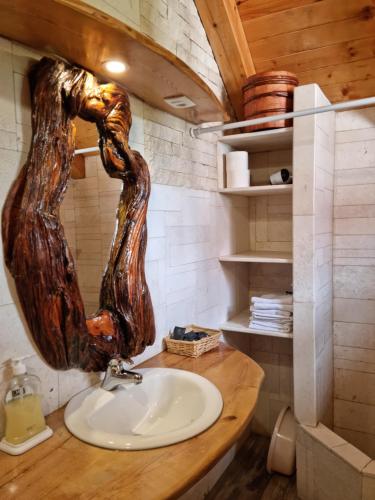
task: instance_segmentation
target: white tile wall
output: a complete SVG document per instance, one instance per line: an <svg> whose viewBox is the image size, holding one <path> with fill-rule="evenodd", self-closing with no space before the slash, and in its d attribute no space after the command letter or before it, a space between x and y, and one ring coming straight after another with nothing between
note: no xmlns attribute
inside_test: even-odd
<svg viewBox="0 0 375 500"><path fill-rule="evenodd" d="M332 239L334 151L335 146L334 135L335 126L333 112L322 115L314 115L296 119L294 123L294 141L293 162L294 166L293 227L294 335L294 364L295 382L294 386L295 412L298 421L304 424L315 425L319 422L323 422L330 426L333 419L333 373L332 350L333 344L332 321ZM297 110L330 104L316 84L296 88L293 107Z"/></svg>
<svg viewBox="0 0 375 500"><path fill-rule="evenodd" d="M223 96L225 91L216 62L193 0L84 0L87 4L91 5L124 22L147 35L179 57L198 73L218 96Z"/></svg>
<svg viewBox="0 0 375 500"><path fill-rule="evenodd" d="M229 230L229 222L244 210L239 205L232 208L221 201L213 191L216 187L216 152L214 136L207 136L203 139L192 139L189 134L190 124L154 109L132 98L133 126L131 133L132 146L143 153L149 164L153 183L149 217L149 240L146 269L154 304L157 328L157 342L136 360L140 361L160 351L163 337L171 326L194 321L214 326L224 319L228 310L235 309L239 294L229 284L239 272L236 268L229 273L219 267L216 257L220 253L220 247L234 245L225 233ZM223 93L223 84L193 1L189 0L151 2L138 0L90 0L92 5L142 31L170 49L195 69L219 96ZM113 212L117 204L117 197L112 195L116 181L109 179L104 172L99 173L95 160L90 160L87 170L87 178L79 188L71 187L65 199L63 216L66 235L80 265L80 271L87 304L94 304L106 249L109 245ZM31 64L41 58L41 53L0 38L0 209L11 184L25 160L29 147L31 134L29 93L26 74ZM1 259L0 268L0 382L9 378L9 370L1 365L12 356L32 354L28 362L31 370L43 376L44 409L47 413L62 405L74 394L95 382L98 376L83 374L77 371L57 372L49 368L35 353L14 290L13 282ZM100 230L100 234L87 227L87 220ZM87 253L88 248L95 252Z"/></svg>
<svg viewBox="0 0 375 500"><path fill-rule="evenodd" d="M230 285L234 283L234 276L225 274L217 259L222 239L227 246L235 244L235 235L241 232L241 220L247 216L247 201L240 197L234 198L234 203L227 203L224 197L218 197L216 193L200 190L153 184L151 192L148 215L148 241L146 257L146 274L156 314L159 337L155 348L160 351L162 338L174 325L193 322L215 327L226 318L226 311L238 307ZM78 199L80 207L73 210L73 231L67 232L69 246L75 248L78 277L87 315L97 310L102 271L106 263L115 222L115 213L122 182L116 181L108 188L102 180L103 167L99 156L86 157L86 166L92 175L95 167L96 176L71 181L70 192L73 192L73 207ZM86 186L97 187L89 197L82 197ZM65 209L65 199L61 209L62 220L66 220L66 212L70 214L71 208ZM108 203L101 205L101 195L106 195ZM68 206L71 207L71 200L68 195ZM95 198L95 204L91 204L91 198ZM149 347L147 355L154 349Z"/></svg>
<svg viewBox="0 0 375 500"><path fill-rule="evenodd" d="M375 250L375 197L375 108L338 113L336 119L336 143L334 217L334 362L335 372L334 421L335 431L375 459L375 428L373 424L375 417Z"/></svg>
<svg viewBox="0 0 375 500"><path fill-rule="evenodd" d="M347 442L320 423L317 427L299 426L297 434L297 481L298 495L301 500L367 500L373 497L375 482L375 461Z"/></svg>

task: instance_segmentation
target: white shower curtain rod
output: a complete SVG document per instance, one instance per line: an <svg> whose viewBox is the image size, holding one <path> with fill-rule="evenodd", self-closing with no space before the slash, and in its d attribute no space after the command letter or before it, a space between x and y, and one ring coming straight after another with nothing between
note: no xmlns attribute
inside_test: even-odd
<svg viewBox="0 0 375 500"><path fill-rule="evenodd" d="M195 138L197 138L201 135L207 133L234 129L242 127L267 123L273 121L289 119L332 111L339 111L357 108L375 104L375 97L370 97L368 98L358 99L329 105L320 107L291 112L265 117L218 125L210 126L206 126L202 125L195 128L190 128L190 135Z"/></svg>
<svg viewBox="0 0 375 500"><path fill-rule="evenodd" d="M358 99L329 105L325 106L297 111L276 115L254 119L247 120L212 126L204 126L204 125L194 128L190 128L190 135L195 138L197 138L201 135L207 133L219 131L230 130L242 127L267 123L273 121L288 119L333 111L339 111L374 105L375 103L375 97L370 97L368 98ZM75 155L99 151L99 147L97 146L74 150Z"/></svg>
<svg viewBox="0 0 375 500"><path fill-rule="evenodd" d="M78 149L75 150L74 153L76 155L82 154L99 151L99 147L97 146L93 146L95 147L90 147Z"/></svg>

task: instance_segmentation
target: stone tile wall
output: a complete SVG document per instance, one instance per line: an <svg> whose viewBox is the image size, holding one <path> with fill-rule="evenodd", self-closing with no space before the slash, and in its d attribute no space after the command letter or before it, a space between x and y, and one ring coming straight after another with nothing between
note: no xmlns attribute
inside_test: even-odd
<svg viewBox="0 0 375 500"><path fill-rule="evenodd" d="M375 459L375 108L338 113L336 119L336 141L334 219L334 364L335 382L334 405L334 428L336 432Z"/></svg>
<svg viewBox="0 0 375 500"><path fill-rule="evenodd" d="M322 424L315 427L300 425L297 434L297 483L298 495L301 500L372 500L375 496L375 461Z"/></svg>
<svg viewBox="0 0 375 500"><path fill-rule="evenodd" d="M85 2L120 20L147 35L179 57L204 79L217 96L222 97L227 95L215 60L205 32L193 0L85 0Z"/></svg>
<svg viewBox="0 0 375 500"><path fill-rule="evenodd" d="M133 125L131 136L132 146L143 153L150 166L153 184L149 217L149 242L147 254L147 275L153 298L157 323L157 341L137 362L162 350L162 339L174 324L198 322L213 326L219 324L240 294L230 283L238 273L238 269L228 273L220 268L216 258L221 249L231 244L232 236L229 222L244 210L240 201L233 208L219 199L213 191L216 186L216 153L214 136L206 136L202 139L192 139L189 134L190 124L154 109L136 99L132 99ZM193 0L164 1L152 2L137 0L94 0L90 3L111 15L132 25L171 50L194 68L220 96L223 92L221 78L195 7ZM11 184L26 158L31 139L30 100L26 74L31 64L39 59L43 54L0 38L0 209ZM105 249L110 237L111 213L117 202L112 182L101 173L88 176L82 189L74 187L67 194L63 215L67 236L81 264L83 285L91 291L86 300L91 304L95 296ZM0 382L9 380L10 370L2 364L12 356L30 355L27 366L41 377L45 414L66 403L69 397L99 380L96 374L87 375L75 370L60 372L50 369L35 352L17 300L12 279L4 266L0 244L0 333L1 339L0 362ZM105 230L100 238L85 225L98 206L101 214L96 220ZM89 247L95 250L95 258L101 258L99 266L91 260L84 262L84 250ZM82 222L75 228L76 217ZM100 192L95 192L96 185L100 185ZM97 269L91 276L92 265Z"/></svg>
<svg viewBox="0 0 375 500"><path fill-rule="evenodd" d="M317 425L320 421L332 426L333 414L333 370L332 353L333 345L332 322L332 236L334 152L334 113L302 117L294 120L294 145L293 246L294 316L294 373L297 374L294 379L295 415L301 424ZM294 106L296 110L311 108L330 104L317 85L313 84L296 88Z"/></svg>

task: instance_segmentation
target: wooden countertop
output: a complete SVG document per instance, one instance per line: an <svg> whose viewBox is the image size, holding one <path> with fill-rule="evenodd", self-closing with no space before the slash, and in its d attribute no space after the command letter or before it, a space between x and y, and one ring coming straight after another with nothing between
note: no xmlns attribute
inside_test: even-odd
<svg viewBox="0 0 375 500"><path fill-rule="evenodd" d="M0 496L2 500L13 498L30 500L49 499L107 499L111 498L142 500L177 498L205 475L239 438L251 420L264 376L263 370L250 358L225 344L221 344L217 348L195 359L163 352L143 363L140 367L166 367L184 369L203 375L217 386L221 392L224 402L223 412L217 422L203 433L186 441L162 448L138 451L117 451L98 448L82 442L71 435L64 425L62 409L56 411L47 418L48 423L54 431L53 437L23 455L13 457L0 452Z"/></svg>

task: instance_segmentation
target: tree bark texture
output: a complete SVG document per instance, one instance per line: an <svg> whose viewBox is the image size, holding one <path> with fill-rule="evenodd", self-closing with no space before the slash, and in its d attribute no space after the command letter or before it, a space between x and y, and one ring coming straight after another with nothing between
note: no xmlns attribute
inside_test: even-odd
<svg viewBox="0 0 375 500"><path fill-rule="evenodd" d="M144 273L144 264L147 236L146 217L150 188L150 179L147 164L139 153L130 149L128 143L131 115L127 93L115 84L100 84L91 73L61 61L44 58L34 66L29 76L32 98L32 143L28 158L7 196L2 215L2 230L5 262L15 280L18 297L35 343L48 364L57 369L81 368L86 371L104 370L111 358L118 356L129 358L143 352L146 346L154 343L155 331L152 304ZM119 179L123 185L116 216L117 222L108 264L102 279L99 310L91 317L86 319L82 298L80 293L74 261L68 247L59 217L59 209L67 186L74 149L74 127L72 120L77 116L97 124L101 157L105 169L109 176Z"/></svg>

